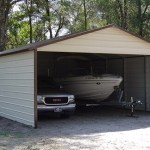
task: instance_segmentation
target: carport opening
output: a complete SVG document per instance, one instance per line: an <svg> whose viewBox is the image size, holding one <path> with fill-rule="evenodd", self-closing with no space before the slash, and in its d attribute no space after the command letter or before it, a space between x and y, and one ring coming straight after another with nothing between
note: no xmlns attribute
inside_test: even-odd
<svg viewBox="0 0 150 150"><path fill-rule="evenodd" d="M120 76L124 79L123 80L119 86L123 93L121 101L130 101L130 98L133 97L137 98L143 101L143 105L138 107L140 108L139 109L145 110L145 91L143 87L144 87L145 83L144 60L144 56L129 55L115 54L107 54L85 53L77 53L55 52L38 52L37 67L37 72L38 94L41 90L40 86L41 84L40 79L44 79L46 83L51 84L55 83L56 79L58 79L66 77L72 77L82 75L82 76L86 75L90 75L92 73L93 75L98 77L100 75L104 74L108 74ZM118 97L114 97L116 96L113 92L106 100L105 98L105 102L109 103L109 101L117 101L118 103ZM76 100L78 104L82 103L82 100L78 99ZM80 58L80 61L75 61L76 58ZM44 90L46 89L41 89ZM75 93L70 93L73 94Z"/></svg>

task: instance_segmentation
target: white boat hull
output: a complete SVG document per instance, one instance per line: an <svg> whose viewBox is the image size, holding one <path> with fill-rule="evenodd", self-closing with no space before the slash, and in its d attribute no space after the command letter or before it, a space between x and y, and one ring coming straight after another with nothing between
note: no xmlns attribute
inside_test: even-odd
<svg viewBox="0 0 150 150"><path fill-rule="evenodd" d="M106 99L113 93L114 89L114 87L119 86L122 80L122 77L114 76L105 76L95 77L88 75L90 76L86 76L74 77L60 79L59 81L63 86L66 91L72 94L74 94L77 99L86 100L91 100L102 101Z"/></svg>

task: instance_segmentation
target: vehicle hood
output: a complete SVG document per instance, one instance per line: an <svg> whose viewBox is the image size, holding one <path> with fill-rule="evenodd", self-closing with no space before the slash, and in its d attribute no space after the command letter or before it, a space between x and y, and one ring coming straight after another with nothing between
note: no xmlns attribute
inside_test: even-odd
<svg viewBox="0 0 150 150"><path fill-rule="evenodd" d="M61 96L65 96L74 95L72 94L68 94L67 92L60 90L50 90L52 89L48 90L38 91L38 95L42 95L42 96L46 95L44 96L49 95L58 96L56 95L60 96L63 95Z"/></svg>

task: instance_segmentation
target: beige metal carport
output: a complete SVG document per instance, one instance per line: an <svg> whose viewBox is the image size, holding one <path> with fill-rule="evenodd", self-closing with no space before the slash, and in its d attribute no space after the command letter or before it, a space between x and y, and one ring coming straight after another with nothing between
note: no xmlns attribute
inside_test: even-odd
<svg viewBox="0 0 150 150"><path fill-rule="evenodd" d="M142 39L117 27L113 25L108 25L108 26L101 28L79 33L68 35L61 37L32 44L22 47L10 50L0 53L0 116L15 120L35 127L37 126L37 104L36 100L37 94L37 53L44 52L62 52L89 53L110 54L129 55L133 55L134 58L126 58L123 60L125 72L124 71L125 90L129 91L126 96L127 98L132 94L133 96L141 92L143 97L145 100L145 110L150 111L150 92L149 94L150 88L150 42ZM136 78L131 74L137 74ZM133 83L136 88L133 90ZM16 68L13 71L12 68ZM133 63L134 65L129 66ZM115 64L117 62L112 62ZM131 80L133 82L130 84Z"/></svg>

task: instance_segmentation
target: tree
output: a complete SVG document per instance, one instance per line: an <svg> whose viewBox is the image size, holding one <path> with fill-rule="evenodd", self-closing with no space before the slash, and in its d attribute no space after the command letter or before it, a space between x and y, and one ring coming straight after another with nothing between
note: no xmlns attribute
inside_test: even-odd
<svg viewBox="0 0 150 150"><path fill-rule="evenodd" d="M68 13L69 13L70 1L56 0L57 1L52 0L48 0L40 1L40 0L35 2L38 8L39 8L39 13L38 11L40 17L39 19L43 22L45 30L47 30L47 33L49 38L53 38L59 36L59 34L64 27L69 23L68 18L69 20Z"/></svg>
<svg viewBox="0 0 150 150"><path fill-rule="evenodd" d="M131 31L134 33L136 33L141 36L147 38L145 39L150 39L150 7L150 0L97 0L99 11L103 13L103 17L106 18L107 22L108 23L112 23L116 24L121 27L129 31Z"/></svg>
<svg viewBox="0 0 150 150"><path fill-rule="evenodd" d="M3 51L4 47L11 48L26 44L43 40L60 36L65 34L83 31L95 28L104 26L104 25L113 23L129 31L136 33L141 36L145 37L146 39L150 39L150 0L73 0L75 1L67 0L25 0L26 3L19 3L18 7L20 11L14 12L12 10L12 6L17 2L22 0L0 0L0 15L1 19L0 30L1 37L0 38L1 42L0 46Z"/></svg>
<svg viewBox="0 0 150 150"><path fill-rule="evenodd" d="M36 42L47 39L46 38L45 31L43 29L44 24L43 23L41 20L36 20L35 17L32 16L32 32L32 36L31 35L30 37L31 31L30 33L31 27L29 21L28 15L25 13L28 12L21 8L21 12L20 10L18 11L12 12L9 16L8 26L7 35L9 40L7 42L6 48L12 48L23 45L29 44L31 42L30 39L32 37L32 40L34 42Z"/></svg>
<svg viewBox="0 0 150 150"><path fill-rule="evenodd" d="M7 29L8 25L7 27L8 16L11 9L13 5L22 0L0 0L0 51L3 51L5 49L6 39L7 37L6 33Z"/></svg>
<svg viewBox="0 0 150 150"><path fill-rule="evenodd" d="M68 26L69 31L72 33L73 32L83 31L98 27L100 27L106 25L106 19L102 18L100 11L98 9L97 5L97 1L95 0L73 0L70 6L71 9L70 14L70 24Z"/></svg>
<svg viewBox="0 0 150 150"><path fill-rule="evenodd" d="M128 0L97 0L98 5L100 12L102 12L104 18L106 18L108 24L112 23L116 24L125 29L129 28L128 27L127 19L128 17Z"/></svg>
<svg viewBox="0 0 150 150"><path fill-rule="evenodd" d="M32 25L32 20L33 6L33 1L31 0L26 0L26 9L29 20L30 32L29 36L30 34L30 43L32 43L33 37L32 36L33 32Z"/></svg>
<svg viewBox="0 0 150 150"><path fill-rule="evenodd" d="M147 13L148 8L150 5L150 1L146 0L137 0L137 8L138 12L137 10L137 15L139 22L139 35L142 36L143 36L144 24L147 19L150 19L150 18L147 18L147 15L148 11ZM150 15L150 12L149 13Z"/></svg>

